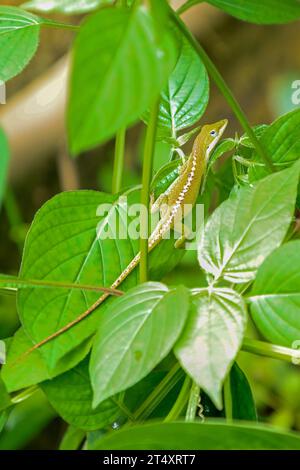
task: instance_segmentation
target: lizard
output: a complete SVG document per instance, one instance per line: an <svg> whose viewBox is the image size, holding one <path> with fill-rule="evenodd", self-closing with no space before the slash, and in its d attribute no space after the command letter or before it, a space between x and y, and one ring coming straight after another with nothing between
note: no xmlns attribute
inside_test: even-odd
<svg viewBox="0 0 300 470"><path fill-rule="evenodd" d="M148 252L152 251L159 243L170 229L173 228L179 215L183 213L183 207L188 204L191 207L195 205L210 157L215 147L220 140L229 122L225 119L212 124L204 125L200 131L194 142L191 154L181 167L178 176L167 189L154 202L151 208L151 212L155 212L159 209L161 217L156 227L149 237L148 244ZM59 336L83 320L99 307L111 294L105 291L94 304L72 321L40 342L35 345L23 355L26 355L41 347ZM140 251L117 278L110 287L110 289L117 289L132 271L139 265L141 255ZM179 238L174 245L179 247L183 240Z"/></svg>

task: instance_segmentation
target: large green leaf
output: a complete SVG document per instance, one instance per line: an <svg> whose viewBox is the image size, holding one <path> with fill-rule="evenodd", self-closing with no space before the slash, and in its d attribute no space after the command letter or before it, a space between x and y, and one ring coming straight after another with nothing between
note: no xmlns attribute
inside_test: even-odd
<svg viewBox="0 0 300 470"><path fill-rule="evenodd" d="M233 192L228 199L217 208L208 221L201 241L199 245L198 255L200 264L202 268L213 275L216 280L223 278L231 282L238 283L250 281L254 278L258 267L271 252L281 244L291 222L294 210L299 176L299 165L295 164L292 168L273 174L261 180L254 186L244 187Z"/></svg>
<svg viewBox="0 0 300 470"><path fill-rule="evenodd" d="M135 6L130 9L124 8L106 8L90 16L83 25L75 42L71 75L71 85L68 112L68 120L69 138L72 151L76 153L94 146L113 136L121 127L133 124L149 106L162 89L176 60L176 50L173 38L166 27L158 45L154 20L145 8Z"/></svg>
<svg viewBox="0 0 300 470"><path fill-rule="evenodd" d="M170 76L166 87L162 93L158 121L158 135L165 137L176 137L178 131L192 125L200 119L206 108L209 98L209 83L206 70L198 55L186 40L182 39L181 48L178 60L174 70Z"/></svg>
<svg viewBox="0 0 300 470"><path fill-rule="evenodd" d="M88 431L99 429L108 425L118 418L120 414L118 406L111 400L104 401L101 405L94 409L92 407L93 394L88 371L88 360L85 359L84 361L71 370L50 381L42 383L41 387L53 407L65 421L83 430Z"/></svg>
<svg viewBox="0 0 300 470"><path fill-rule="evenodd" d="M280 169L291 165L300 158L300 138L299 134L300 118L300 108L293 111L282 116L275 121L265 130L260 138L261 143L268 153L277 168ZM268 170L262 163L258 156L259 155L254 155L254 159L258 164L251 167L249 172L249 176L251 181L259 179L268 174Z"/></svg>
<svg viewBox="0 0 300 470"><path fill-rule="evenodd" d="M31 59L35 53L38 45L41 20L36 16L18 8L5 6L0 6L0 80L6 81L21 72Z"/></svg>
<svg viewBox="0 0 300 470"><path fill-rule="evenodd" d="M162 284L156 283L146 283L130 290L127 294L114 303L114 310L107 309L100 318L99 327L92 350L90 369L91 380L94 392L94 406L111 396L130 387L146 376L161 360L165 358L180 335L186 319L188 308L188 292L183 286L170 290Z"/></svg>
<svg viewBox="0 0 300 470"><path fill-rule="evenodd" d="M64 192L46 203L37 214L27 237L20 275L24 279L38 279L104 286L110 286L127 266L139 249L138 239L130 239L127 231L136 219L136 215L130 216L123 198L93 191ZM99 293L77 289L64 290L55 288L47 289L23 289L18 292L18 304L21 320L28 335L34 343L41 341L76 318L99 298ZM81 361L86 353L86 347L73 350L87 341L97 330L101 307L83 321L41 348L40 351L47 363L50 374L54 374L56 369L61 367L60 360L65 366L70 356L74 367L74 354L78 356L77 362ZM151 279L159 278L181 258L183 250L175 250L171 239L163 241L150 255ZM137 283L137 269L122 284L122 289L126 290ZM127 201L128 205L139 202L140 195L139 191L129 191ZM110 305L117 299L109 298L104 305ZM120 236L114 232L114 225L121 231Z"/></svg>
<svg viewBox="0 0 300 470"><path fill-rule="evenodd" d="M246 309L242 298L231 289L217 289L210 292L204 290L199 292L195 289L192 299L189 317L183 333L175 347L175 353L183 368L193 379L210 397L218 408L222 409L222 398L221 394L223 382L233 362L242 342L246 323Z"/></svg>
<svg viewBox="0 0 300 470"><path fill-rule="evenodd" d="M88 191L78 192L62 193L45 204L37 214L28 235L25 246L20 276L24 278L34 277L45 280L71 280L75 283L88 282L92 281L96 285L109 285L115 277L116 272L125 268L127 263L133 255L133 248L129 240L122 240L118 249L113 239L100 240L97 234L97 226L101 223L99 230L107 230L110 221L109 216L115 214L115 209L112 205L110 214L97 216L97 208L102 204L111 204L115 200L112 196ZM52 288L44 290L32 289L18 291L18 304L21 320L27 333L34 343L39 342L80 314L99 297L99 293L74 290L63 290ZM53 371L60 359L92 335L97 327L97 313L92 315L83 322L40 349L47 363L49 370ZM111 262L116 267L115 274L112 269ZM109 261L110 267L102 268ZM80 357L78 362L84 358Z"/></svg>
<svg viewBox="0 0 300 470"><path fill-rule="evenodd" d="M9 149L8 142L6 136L1 128L0 129L0 208L2 207L1 206L5 190L9 159L10 154Z"/></svg>
<svg viewBox="0 0 300 470"><path fill-rule="evenodd" d="M254 320L257 326L264 336L270 341L289 347L293 347L293 342L300 339L300 317L299 313L300 305L300 240L289 242L278 249L267 258L258 271L256 279L250 294L251 308L251 312Z"/></svg>
<svg viewBox="0 0 300 470"><path fill-rule="evenodd" d="M142 425L128 428L114 433L110 433L107 437L101 438L94 443L93 449L100 450L177 450L289 450L299 450L300 446L300 438L298 434L294 433L281 432L266 426L260 425L233 424L229 425L222 422L217 423L159 423Z"/></svg>
<svg viewBox="0 0 300 470"><path fill-rule="evenodd" d="M240 19L254 23L262 24L285 23L296 20L300 18L300 5L298 0L272 0L207 0L207 2ZM186 2L188 7L200 3L200 0L190 0Z"/></svg>
<svg viewBox="0 0 300 470"><path fill-rule="evenodd" d="M95 9L102 5L112 4L114 0L33 0L27 2L22 5L23 8L34 11L45 12L49 13L56 12L72 15L86 13Z"/></svg>

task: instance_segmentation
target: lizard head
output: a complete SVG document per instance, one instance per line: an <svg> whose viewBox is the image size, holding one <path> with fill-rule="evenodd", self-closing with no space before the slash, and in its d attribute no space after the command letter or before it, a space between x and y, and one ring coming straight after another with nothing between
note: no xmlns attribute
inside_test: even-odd
<svg viewBox="0 0 300 470"><path fill-rule="evenodd" d="M212 124L206 125L202 127L200 134L200 139L203 143L205 148L207 148L206 155L208 160L210 156L212 151L215 147L221 138L229 122L225 119Z"/></svg>

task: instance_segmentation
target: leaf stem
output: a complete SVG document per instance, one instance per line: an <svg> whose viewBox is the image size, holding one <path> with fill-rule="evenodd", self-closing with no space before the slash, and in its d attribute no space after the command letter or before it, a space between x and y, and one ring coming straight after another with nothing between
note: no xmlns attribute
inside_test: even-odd
<svg viewBox="0 0 300 470"><path fill-rule="evenodd" d="M0 277L0 287L5 285L7 289L18 288L29 288L33 287L50 288L75 289L90 291L99 292L106 292L112 295L121 296L124 292L114 289L96 286L70 283L51 281L40 280L22 279L17 277L11 276Z"/></svg>
<svg viewBox="0 0 300 470"><path fill-rule="evenodd" d="M204 3L205 0L198 0L193 3L189 3L188 1L179 7L176 12L179 15L183 14L186 11L197 4Z"/></svg>
<svg viewBox="0 0 300 470"><path fill-rule="evenodd" d="M273 172L274 168L272 161L259 141L250 125L246 116L230 89L217 68L201 45L198 42L187 28L176 12L171 9L171 14L177 26L178 26L182 33L196 51L219 89L247 134L261 159L265 162L266 166Z"/></svg>
<svg viewBox="0 0 300 470"><path fill-rule="evenodd" d="M190 390L190 394L186 415L186 421L194 421L196 416L199 402L200 390L200 388L194 381Z"/></svg>
<svg viewBox="0 0 300 470"><path fill-rule="evenodd" d="M226 419L228 423L232 422L233 418L232 398L231 388L230 379L230 372L225 380L224 387L224 397L225 413Z"/></svg>
<svg viewBox="0 0 300 470"><path fill-rule="evenodd" d="M155 146L155 142L157 127L157 123L159 107L159 100L157 100L152 107L148 126L147 130L144 150L142 182L141 199L141 207L142 207L140 228L141 226L140 251L141 255L140 264L140 282L143 283L148 280L148 243L150 220L149 208L150 186L153 168L153 161Z"/></svg>
<svg viewBox="0 0 300 470"><path fill-rule="evenodd" d="M61 29L70 30L76 32L80 31L80 27L81 26L68 24L57 22L56 21L44 18L42 18L41 26L44 27L56 28Z"/></svg>
<svg viewBox="0 0 300 470"><path fill-rule="evenodd" d="M147 398L134 413L134 417L135 421L141 421L147 418L162 400L176 384L184 374L179 364L180 363L176 363L163 379Z"/></svg>
<svg viewBox="0 0 300 470"><path fill-rule="evenodd" d="M243 342L242 349L244 351L259 355L281 360L286 361L292 363L296 365L300 365L300 351L298 350L285 347L269 343L248 338L245 338Z"/></svg>
<svg viewBox="0 0 300 470"><path fill-rule="evenodd" d="M126 128L121 128L116 136L115 149L114 163L112 183L112 193L115 194L121 191L122 183L122 179L124 167L125 150L125 146Z"/></svg>
<svg viewBox="0 0 300 470"><path fill-rule="evenodd" d="M112 400L118 407L125 416L132 422L134 421L134 416L124 403L122 401L118 400L114 397L113 396Z"/></svg>
<svg viewBox="0 0 300 470"><path fill-rule="evenodd" d="M172 408L164 420L165 422L169 422L176 421L179 417L188 401L191 383L191 381L190 377L186 375L185 379L179 394Z"/></svg>

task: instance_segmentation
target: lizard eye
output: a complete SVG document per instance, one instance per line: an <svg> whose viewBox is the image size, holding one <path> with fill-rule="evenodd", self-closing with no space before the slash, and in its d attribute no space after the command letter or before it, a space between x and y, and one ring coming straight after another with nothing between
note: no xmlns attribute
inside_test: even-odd
<svg viewBox="0 0 300 470"><path fill-rule="evenodd" d="M211 130L213 131L210 131L210 135L213 137L216 137L217 136L217 132L215 130Z"/></svg>

